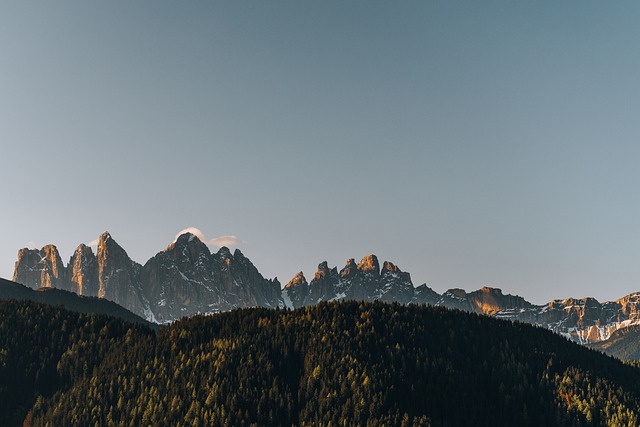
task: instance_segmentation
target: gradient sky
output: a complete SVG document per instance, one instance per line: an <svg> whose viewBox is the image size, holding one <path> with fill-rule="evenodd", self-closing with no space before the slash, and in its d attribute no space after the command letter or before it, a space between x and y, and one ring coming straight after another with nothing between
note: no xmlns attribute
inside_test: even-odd
<svg viewBox="0 0 640 427"><path fill-rule="evenodd" d="M32 2L0 1L0 197L0 276L11 278L18 248L56 243L65 263L79 242L89 243L106 229L140 264L168 245L182 228L197 227L209 238L235 234L241 249L267 278L277 276L284 285L300 269L311 279L319 261L343 268L346 259L373 253L411 273L415 286L425 282L439 293L456 286L470 291L489 284L541 304L554 298L593 296L607 301L640 290L640 25L639 2L552 1L317 1L189 1Z"/></svg>

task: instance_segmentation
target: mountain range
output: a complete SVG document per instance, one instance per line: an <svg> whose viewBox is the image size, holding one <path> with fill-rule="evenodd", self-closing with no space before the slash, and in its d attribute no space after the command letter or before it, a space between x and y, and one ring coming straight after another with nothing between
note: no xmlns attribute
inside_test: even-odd
<svg viewBox="0 0 640 427"><path fill-rule="evenodd" d="M341 270L322 262L309 283L301 271L283 287L277 279L266 279L240 250L231 251L225 247L214 253L193 234L187 233L181 235L165 249L142 265L133 261L109 233L105 232L99 237L96 255L86 244L79 245L67 264L63 264L56 246L48 245L40 249L20 249L16 263L13 280L32 288L58 288L86 296L94 296L112 301L151 322L164 324L196 314L208 314L245 307L296 308L312 305L322 301L351 300L398 302L404 304L428 304L488 315L500 319L515 320L542 326L581 344L599 343L609 339L615 331L640 324L640 293L633 293L615 301L601 303L593 298L555 300L543 305L535 305L518 296L505 294L499 289L487 287L471 292L453 288L440 295L425 284L415 287L409 274L389 261L383 262L381 268L376 255L367 255L358 264L351 258Z"/></svg>

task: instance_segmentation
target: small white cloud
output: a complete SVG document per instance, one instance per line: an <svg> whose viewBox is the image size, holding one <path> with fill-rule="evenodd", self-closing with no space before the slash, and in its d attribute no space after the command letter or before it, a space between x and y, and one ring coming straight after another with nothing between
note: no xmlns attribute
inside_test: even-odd
<svg viewBox="0 0 640 427"><path fill-rule="evenodd" d="M239 238L234 235L224 235L226 236L222 236L212 239L210 239L208 243L215 245L219 247L225 246L229 247L230 246L237 246L242 242Z"/></svg>
<svg viewBox="0 0 640 427"><path fill-rule="evenodd" d="M204 243L208 245L211 245L219 247L225 246L230 247L234 247L239 245L243 242L239 238L234 235L225 235L217 237L211 239L207 239L202 232L202 231L197 228L193 227L189 227L184 229L177 233L174 242L178 239L179 236L186 233L190 233L194 235Z"/></svg>
<svg viewBox="0 0 640 427"><path fill-rule="evenodd" d="M33 241L29 241L27 245L28 245L28 248L33 249L37 249L38 247L37 243Z"/></svg>
<svg viewBox="0 0 640 427"><path fill-rule="evenodd" d="M90 247L97 247L99 243L99 240L97 239L95 239L91 241L88 245Z"/></svg>

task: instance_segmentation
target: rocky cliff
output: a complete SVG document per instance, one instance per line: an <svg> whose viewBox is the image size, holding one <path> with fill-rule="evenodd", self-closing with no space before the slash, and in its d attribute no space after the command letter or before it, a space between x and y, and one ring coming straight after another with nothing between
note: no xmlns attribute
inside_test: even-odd
<svg viewBox="0 0 640 427"><path fill-rule="evenodd" d="M91 248L81 243L77 248L71 257L67 269L67 275L69 279L70 290L84 296L98 296L100 285L98 279L98 262L96 257Z"/></svg>
<svg viewBox="0 0 640 427"><path fill-rule="evenodd" d="M237 249L233 254L224 246L216 253L211 253L206 245L194 235L187 233L182 235L164 250L148 261L142 269L142 281L152 311L159 322L167 322L198 313L210 313L251 306L280 307L284 305L281 299L281 287L277 279L267 280L260 274L252 263Z"/></svg>
<svg viewBox="0 0 640 427"><path fill-rule="evenodd" d="M21 249L18 254L18 260L15 265L13 280L26 284L35 289L42 287L53 287L57 288L68 289L68 283L66 275L66 270L63 264L57 249L54 245L48 245L40 249Z"/></svg>
<svg viewBox="0 0 640 427"><path fill-rule="evenodd" d="M152 322L164 323L199 313L209 313L250 306L283 307L280 283L276 280L266 280L249 260L238 249L232 254L225 246L214 254L195 236L186 232L164 250L152 258L143 266L130 259L126 252L106 231L99 238L97 256L87 245L80 245L71 257L67 266L63 265L55 245L49 245L39 250L20 249L15 267L14 280L35 289L42 287L54 287L72 291L80 295L97 296L114 302Z"/></svg>

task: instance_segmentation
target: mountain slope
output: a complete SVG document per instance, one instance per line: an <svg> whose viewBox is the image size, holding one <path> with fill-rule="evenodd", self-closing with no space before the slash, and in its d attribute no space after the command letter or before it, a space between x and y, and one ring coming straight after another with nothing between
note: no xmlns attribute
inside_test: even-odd
<svg viewBox="0 0 640 427"><path fill-rule="evenodd" d="M0 288L3 298L10 294L11 300L0 299L0 426L21 426L30 408L40 406L43 401L62 388L70 386L73 382L87 375L102 361L104 355L120 347L127 335L141 341L145 337L154 337L153 331L140 324L133 324L109 315L80 313L67 310L61 307L20 298L23 296L48 299L53 294L66 304L70 301L83 300L79 307L86 308L86 299L61 290L42 292L30 290L26 293L20 284L2 282ZM119 310L125 311L114 303L92 298L89 304L104 307L116 306Z"/></svg>
<svg viewBox="0 0 640 427"><path fill-rule="evenodd" d="M568 341L542 328L441 308L378 303L332 302L295 310L243 309L210 316L194 316L163 328L152 337L144 330L115 329L109 335L111 342L104 353L69 350L60 345L46 358L47 366L59 366L52 374L59 387L33 398L26 425L105 425L111 424L141 425L382 425L531 426L546 425L637 425L640 408L640 370ZM66 332L73 334L86 328L82 317L75 322L65 314L34 316L39 307L0 302L4 330L31 330L50 341L49 328L59 328L66 319ZM40 355L20 346L18 335L0 333L0 347L17 357L40 359ZM102 341L100 332L82 338L87 349ZM35 327L45 321L48 328Z"/></svg>
<svg viewBox="0 0 640 427"><path fill-rule="evenodd" d="M623 360L640 360L640 326L637 325L632 326L620 329L612 333L610 338L606 340L590 344L589 347L600 351Z"/></svg>
<svg viewBox="0 0 640 427"><path fill-rule="evenodd" d="M30 289L21 284L2 279L0 279L0 300L6 300L10 299L31 301L43 303L54 306L61 306L70 311L79 313L90 314L96 314L112 316L131 323L140 324L151 327L153 325L145 320L119 305L113 302L107 300L94 297L84 297L72 292L51 288L41 288L37 290Z"/></svg>

